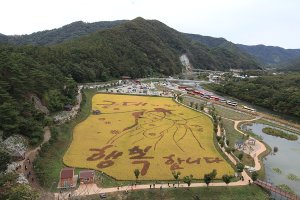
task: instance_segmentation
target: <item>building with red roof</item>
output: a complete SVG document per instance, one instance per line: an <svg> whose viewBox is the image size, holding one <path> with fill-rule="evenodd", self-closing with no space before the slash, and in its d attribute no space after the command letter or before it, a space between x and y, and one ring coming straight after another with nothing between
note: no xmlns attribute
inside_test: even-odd
<svg viewBox="0 0 300 200"><path fill-rule="evenodd" d="M60 173L60 179L59 183L58 188L68 188L75 187L77 182L78 176L76 175L74 175L74 168L63 168Z"/></svg>
<svg viewBox="0 0 300 200"><path fill-rule="evenodd" d="M80 171L79 176L80 183L88 184L89 183L94 183L95 175L95 171L93 170L82 170L84 171Z"/></svg>

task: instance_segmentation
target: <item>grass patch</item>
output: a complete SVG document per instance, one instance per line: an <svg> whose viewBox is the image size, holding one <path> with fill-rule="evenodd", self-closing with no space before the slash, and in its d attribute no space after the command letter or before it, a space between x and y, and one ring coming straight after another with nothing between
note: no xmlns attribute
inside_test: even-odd
<svg viewBox="0 0 300 200"><path fill-rule="evenodd" d="M278 174L282 174L282 171L278 168L272 168L273 171Z"/></svg>
<svg viewBox="0 0 300 200"><path fill-rule="evenodd" d="M288 174L287 178L290 180L295 181L300 181L300 179L297 175L293 174Z"/></svg>
<svg viewBox="0 0 300 200"><path fill-rule="evenodd" d="M59 126L55 126L57 133L56 140L44 145L41 151L39 156L37 158L34 163L36 171L37 176L39 180L39 182L42 187L51 191L55 191L58 184L60 171L64 166L62 158L70 143L72 138L72 131L75 125L84 120L90 114L91 106L91 101L88 100L97 92L94 90L83 90L83 99L81 103L81 110L75 119L68 123Z"/></svg>
<svg viewBox="0 0 300 200"><path fill-rule="evenodd" d="M224 128L226 132L226 137L229 141L229 147L234 148L235 144L238 140L241 140L246 141L246 137L236 130L234 128L234 122L230 120L224 119L223 117L222 121L224 126Z"/></svg>
<svg viewBox="0 0 300 200"><path fill-rule="evenodd" d="M107 200L119 200L123 199L132 200L157 199L157 200L161 199L166 200L190 200L194 199L217 200L221 199L224 200L241 200L239 199L248 200L256 200L269 199L269 194L254 184L249 186L224 187L216 187L184 188L179 188L161 189L163 190L158 189L138 190L133 191L129 191L128 194L124 192L107 193ZM92 195L90 196L86 196L80 199L92 200L98 200L100 195ZM158 184L155 188L159 188ZM81 198L72 198L75 199L79 199Z"/></svg>
<svg viewBox="0 0 300 200"><path fill-rule="evenodd" d="M283 131L269 127L266 127L261 130L266 134L282 138L289 140L298 140L298 136L293 134L289 134Z"/></svg>
<svg viewBox="0 0 300 200"><path fill-rule="evenodd" d="M254 119L255 117L245 113L238 111L236 111L232 109L217 105L218 104L214 104L214 106L216 110L217 111L219 116L226 118L228 118L234 120L245 120Z"/></svg>
<svg viewBox="0 0 300 200"><path fill-rule="evenodd" d="M248 154L245 153L241 151L236 150L233 152L236 157L238 157L238 155L242 153L243 155L241 162L245 165L249 166L254 167L255 163L253 158Z"/></svg>

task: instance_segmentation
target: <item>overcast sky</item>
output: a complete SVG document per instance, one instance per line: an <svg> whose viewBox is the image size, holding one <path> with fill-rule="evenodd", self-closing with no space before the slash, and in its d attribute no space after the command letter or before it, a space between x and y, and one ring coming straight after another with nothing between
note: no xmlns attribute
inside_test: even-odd
<svg viewBox="0 0 300 200"><path fill-rule="evenodd" d="M168 0L1 0L0 19L0 32L7 35L20 34L29 34L33 32L50 29L57 28L72 22L81 20L86 22L107 21L122 19L133 19L139 16L148 19L156 19L179 31L217 37L223 37L232 42L250 45L262 44L276 46L280 46L286 48L300 48L300 0L204 0Z"/></svg>

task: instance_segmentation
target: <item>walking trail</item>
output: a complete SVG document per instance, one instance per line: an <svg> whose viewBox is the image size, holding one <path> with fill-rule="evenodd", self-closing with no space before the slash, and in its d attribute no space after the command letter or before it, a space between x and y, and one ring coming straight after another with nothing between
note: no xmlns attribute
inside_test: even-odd
<svg viewBox="0 0 300 200"><path fill-rule="evenodd" d="M119 187L104 188L100 188L95 184L81 184L76 190L59 193L54 193L55 199L66 199L70 197L79 196L83 196L104 193L110 193L114 192L123 191L127 192L133 190L151 189L150 188L150 184L137 185L131 186L131 185ZM240 174L244 177L244 181L240 180L235 182L230 183L227 185L223 182L214 182L209 184L209 186L241 186L248 185L252 180L247 173L244 171ZM254 138L250 137L250 138L255 140L259 147L254 150L251 154L254 160L255 164L255 170L261 170L261 165L259 161L258 156L266 150L266 148L264 144ZM238 124L243 122L247 122L254 121L260 118L262 118L259 116L255 118L248 120L236 120L225 118L234 122L234 129L240 133L244 135L247 135L238 129ZM199 187L205 187L208 186L204 183L193 183L189 186L186 184L180 183L178 188ZM151 187L153 189L160 189L169 188L173 187L173 184L156 184L156 188ZM235 166L237 163L236 159L232 155L225 152L225 148L221 148L224 153ZM220 127L218 127L218 135L221 135ZM174 187L178 187L176 183Z"/></svg>
<svg viewBox="0 0 300 200"><path fill-rule="evenodd" d="M38 189L40 189L40 187L37 181L36 180L36 176L35 172L33 168L33 162L38 154L38 153L43 145L50 140L51 136L51 133L49 127L45 127L44 130L44 136L42 143L37 147L25 153L25 159L24 159L21 161L17 162L21 167L16 171L19 173L23 173L26 178L27 176L27 179L30 185Z"/></svg>
<svg viewBox="0 0 300 200"><path fill-rule="evenodd" d="M44 133L43 140L41 144L35 148L26 152L23 160L16 162L20 166L22 166L15 171L20 174L23 173L26 178L31 186L37 189L42 189L38 183L35 171L33 167L33 162L36 158L42 146L50 140L51 136L51 132L49 127L47 126L48 127L44 127ZM80 105L82 100L82 96L81 91L82 87L80 86L78 89L77 99L77 103L72 109L70 112L72 112L76 115L80 109Z"/></svg>

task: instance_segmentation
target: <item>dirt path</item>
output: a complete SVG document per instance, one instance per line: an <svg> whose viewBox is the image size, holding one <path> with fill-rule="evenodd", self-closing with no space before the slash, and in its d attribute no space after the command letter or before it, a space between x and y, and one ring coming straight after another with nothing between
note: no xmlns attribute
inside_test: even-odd
<svg viewBox="0 0 300 200"><path fill-rule="evenodd" d="M44 144L49 141L51 137L51 133L49 127L45 127L44 130L44 136L42 143L37 147L36 148L26 152L25 155L25 159L21 161L18 162L18 164L22 167L16 171L19 173L23 173L24 175L27 179L30 185L34 187L35 188L40 189L40 187L37 181L36 175L33 166L33 162L38 154L40 150L43 145Z"/></svg>
<svg viewBox="0 0 300 200"><path fill-rule="evenodd" d="M38 183L35 171L33 167L33 162L36 158L42 146L50 140L51 136L50 128L45 126L44 130L44 134L42 143L37 147L33 149L26 152L25 155L25 159L16 163L22 166L17 171L17 173L23 173L26 178L31 186L37 189L42 189ZM74 116L77 114L80 109L80 105L82 100L82 96L81 91L82 87L80 85L78 89L77 100L77 104L73 107L71 112L75 113Z"/></svg>

